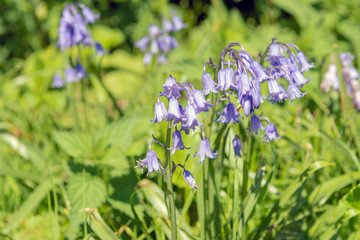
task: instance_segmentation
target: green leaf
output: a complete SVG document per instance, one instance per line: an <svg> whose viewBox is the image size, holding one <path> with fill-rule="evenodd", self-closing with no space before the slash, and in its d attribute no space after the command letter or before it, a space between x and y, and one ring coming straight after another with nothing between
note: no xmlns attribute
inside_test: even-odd
<svg viewBox="0 0 360 240"><path fill-rule="evenodd" d="M53 213L49 213L51 214L42 215L38 215L29 217L24 223L20 230L13 235L14 239L25 239L29 240L48 239L59 239L60 235L60 232L53 229L52 228L52 224L51 219L54 218Z"/></svg>
<svg viewBox="0 0 360 240"><path fill-rule="evenodd" d="M289 202L290 198L303 184L309 177L309 175L313 173L318 170L328 166L333 166L334 164L329 162L323 161L319 161L312 164L300 175L296 181L293 181L293 182L284 192L281 198L280 202L280 206L283 206Z"/></svg>
<svg viewBox="0 0 360 240"><path fill-rule="evenodd" d="M94 210L88 213L87 220L87 222L91 228L97 235L100 239L105 240L115 240L119 239L117 237L111 229L106 223L101 216L97 209Z"/></svg>
<svg viewBox="0 0 360 240"><path fill-rule="evenodd" d="M119 45L125 40L125 36L119 28L113 29L107 26L103 25L98 25L98 24L92 27L92 32L94 39L95 39L101 43L105 49L110 49L115 47Z"/></svg>
<svg viewBox="0 0 360 240"><path fill-rule="evenodd" d="M46 163L46 158L40 150L34 145L30 143L23 141L22 141L16 137L8 133L1 133L0 136L0 140L1 140L7 144L15 151L24 158L29 159L36 168L41 171L45 169Z"/></svg>
<svg viewBox="0 0 360 240"><path fill-rule="evenodd" d="M63 132L58 131L53 134L55 135L54 136L55 140L60 147L70 156L75 157L88 157L92 151L92 138L90 134L88 133L69 132L61 131Z"/></svg>
<svg viewBox="0 0 360 240"><path fill-rule="evenodd" d="M84 173L79 173L70 177L68 183L67 187L67 191L72 208L72 212L76 212L84 208L96 208L100 207L105 200L106 196L106 186L104 182L98 177L92 176L88 173L82 174Z"/></svg>
<svg viewBox="0 0 360 240"><path fill-rule="evenodd" d="M345 159L349 160L351 165L354 164L360 172L360 162L356 155L348 145L347 145L343 142L337 139L333 138L332 138L324 132L322 130L321 132L329 142L333 144L334 147L342 152L343 152L344 155L341 156L347 157Z"/></svg>
<svg viewBox="0 0 360 240"><path fill-rule="evenodd" d="M121 151L125 153L130 146L132 142L133 138L133 132L135 127L138 122L138 121L135 115L134 117L127 118L123 118L113 123L108 125L102 129L98 132L97 131L97 136L101 136L107 139L108 144L119 149Z"/></svg>
<svg viewBox="0 0 360 240"><path fill-rule="evenodd" d="M360 210L360 184L359 184L349 192L345 198L346 202L355 209Z"/></svg>
<svg viewBox="0 0 360 240"><path fill-rule="evenodd" d="M40 185L35 188L32 192L26 199L20 207L16 212L11 218L9 224L5 227L4 232L4 233L8 233L18 228L22 221L26 219L38 206L42 200L47 194L53 186L54 181L55 182L59 182L61 180L52 181L54 180L49 179L45 179Z"/></svg>
<svg viewBox="0 0 360 240"><path fill-rule="evenodd" d="M354 172L354 173L349 175L349 174L339 176L326 181L326 182L317 186L313 191L309 197L309 201L308 199L310 205L314 205L316 204L323 205L327 200L334 192L339 190L352 183L360 179L360 173L359 171L358 172Z"/></svg>

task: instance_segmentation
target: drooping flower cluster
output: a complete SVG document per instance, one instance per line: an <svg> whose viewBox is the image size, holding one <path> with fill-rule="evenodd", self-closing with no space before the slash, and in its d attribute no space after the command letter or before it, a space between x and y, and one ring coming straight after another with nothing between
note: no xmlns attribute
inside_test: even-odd
<svg viewBox="0 0 360 240"><path fill-rule="evenodd" d="M221 69L218 71L217 84L205 70L202 79L204 88L203 93L206 95L211 92L216 93L220 92L225 95L228 102L218 120L222 123L238 123L240 117L235 104L231 102L229 95L234 93L238 103L243 110L245 118L252 114L251 121L251 130L257 134L259 129L265 131L265 141L272 141L279 137L275 127L267 117L257 116L253 113L263 102L263 98L268 100L272 103L280 102L290 97L290 102L297 98L302 98L305 94L298 89L310 80L303 77L303 72L313 68L314 64L309 64L305 56L295 45L291 44L278 43L274 40L269 46L266 61L269 62L269 67L263 68L259 62L251 57L239 43L230 43L221 55ZM261 92L260 84L267 81L268 89L268 94L264 98ZM280 78L286 79L288 83L287 91L279 82ZM264 128L261 121L265 121L269 124ZM215 65L210 61L208 65L215 68ZM291 49L292 48L297 51L296 55ZM234 49L239 46L240 50Z"/></svg>
<svg viewBox="0 0 360 240"><path fill-rule="evenodd" d="M308 79L304 77L303 73L314 67L314 65L309 63L306 58L303 52L299 51L299 49L294 45L290 43L286 44L282 43L277 43L274 38L273 41L270 45L269 48L268 56L266 60L270 63L270 67L266 68L266 72L270 78L268 82L269 92L268 98L273 103L281 101L287 98L290 98L290 102L297 98L303 97L306 93L302 93L299 89L301 87L306 83L310 81L310 78ZM276 80L280 78L284 78L288 80L288 87L286 92L283 86L276 81ZM291 48L295 49L297 53L295 55Z"/></svg>
<svg viewBox="0 0 360 240"><path fill-rule="evenodd" d="M188 135L191 130L201 129L202 137L198 151L193 157L200 156L200 164L207 158L213 159L217 158L217 152L212 151L209 140L205 135L202 122L198 119L198 114L202 112L208 112L211 108L216 109L223 100L227 102L216 121L225 124L231 123L235 125L240 122L240 110L243 109L244 117L250 117L251 127L250 131L258 134L259 130L265 131L265 141L272 141L279 138L276 127L267 117L255 115L255 111L266 98L272 103L280 102L287 98L292 100L305 96L299 91L299 86L302 86L310 80L303 77L303 72L314 66L307 61L303 53L299 51L297 47L291 44L276 43L274 40L270 45L268 54L265 60L269 62L269 67L263 68L260 63L252 58L239 43L231 43L223 50L218 65L213 64L212 60L205 64L202 78L203 90L197 90L189 83L179 83L170 75L163 86L164 90L160 92L154 109L155 115L153 124L166 121L171 123L171 127L176 127L172 135L173 145L170 149L173 155L176 150L190 149L185 147L181 137L181 131ZM185 181L193 187L197 188L194 177L182 165L173 163L173 171L179 166L183 167ZM235 137L232 142L235 156L241 156L242 145L239 138ZM144 160L139 161L137 167L147 166L149 171L163 169L153 167L147 165L149 161L148 155ZM260 87L260 83L268 82L268 95L263 98ZM217 75L214 81L210 74L206 72L206 66L216 69ZM212 104L205 97L211 93L216 94L217 102ZM288 79L288 86L287 92L278 81L281 78ZM178 99L185 95L187 100L186 106L179 104ZM160 100L161 96L168 99L168 107ZM151 161L159 161L162 167L161 161L157 157L153 157ZM290 46L297 51L296 55L291 51ZM267 123L264 128L262 121ZM235 97L238 102L232 102ZM150 145L148 152L152 152ZM165 146L157 141L160 145Z"/></svg>
<svg viewBox="0 0 360 240"><path fill-rule="evenodd" d="M86 76L86 72L84 68L78 62L75 67L76 68L71 67L71 66L66 69L64 73L64 78L62 77L60 73L55 74L53 78L52 88L61 88L65 86L65 83L68 83L77 82L81 80Z"/></svg>
<svg viewBox="0 0 360 240"><path fill-rule="evenodd" d="M142 38L135 43L135 47L139 48L144 53L143 64L148 65L151 63L153 55L158 55L157 60L159 64L166 63L167 61L167 54L172 50L177 47L178 43L175 37L171 36L171 34L180 30L187 27L187 24L183 23L180 17L174 14L172 21L168 20L164 20L162 24L162 29L155 25L151 25L149 28L149 35Z"/></svg>
<svg viewBox="0 0 360 240"><path fill-rule="evenodd" d="M58 45L61 51L65 51L67 49L72 47L81 45L85 46L94 47L96 54L103 57L105 51L100 43L94 41L91 37L89 30L87 28L88 23L93 23L101 16L98 14L94 14L91 9L87 7L83 4L67 4L62 13L62 17L60 21L59 30ZM52 84L52 88L60 88L64 87L65 83L78 82L86 76L86 72L83 66L82 66L78 60L74 66L67 67L63 74L64 78L63 79L62 74L58 73L54 75Z"/></svg>
<svg viewBox="0 0 360 240"><path fill-rule="evenodd" d="M346 89L347 94L352 100L353 104L358 111L360 111L360 97L359 80L360 76L357 70L353 67L352 62L355 57L350 53L341 53L339 57L341 61L342 67L342 72ZM334 56L332 56L332 62L328 68L325 74L320 86L322 91L327 92L332 88L338 91L340 90L340 84L337 73L337 69L335 63Z"/></svg>
<svg viewBox="0 0 360 240"><path fill-rule="evenodd" d="M82 4L69 4L65 6L63 11L61 20L60 20L58 45L62 51L73 46L78 45L93 46L93 41L91 37L90 33L87 28L87 24L95 22L100 16L99 14L94 14L91 9ZM81 10L81 14L78 10L79 7Z"/></svg>

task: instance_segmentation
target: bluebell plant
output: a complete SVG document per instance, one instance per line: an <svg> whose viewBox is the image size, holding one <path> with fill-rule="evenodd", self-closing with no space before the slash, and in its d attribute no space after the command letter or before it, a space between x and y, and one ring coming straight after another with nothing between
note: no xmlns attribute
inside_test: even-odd
<svg viewBox="0 0 360 240"><path fill-rule="evenodd" d="M105 51L102 46L99 42L94 41L88 28L88 25L95 22L100 16L99 14L94 14L91 9L83 4L76 3L78 4L70 4L66 5L62 13L62 17L60 21L58 33L58 41L57 45L63 53L67 51L65 50L75 47L85 46L90 47L95 49L96 55L103 56ZM60 73L55 74L53 79L52 88L60 88L64 87L65 83L78 82L86 76L86 72L83 66L80 62L80 56L77 56L76 64L71 62L64 72L64 79Z"/></svg>
<svg viewBox="0 0 360 240"><path fill-rule="evenodd" d="M357 110L360 111L360 97L359 80L360 76L357 70L352 64L352 61L356 58L350 53L341 53L339 56L342 68L341 71L343 78L346 90L346 94L351 98L352 103ZM322 91L327 92L332 88L337 91L341 90L340 89L340 85L337 68L335 62L335 57L333 54L331 57L331 63L328 68L324 75L323 79L320 86Z"/></svg>
<svg viewBox="0 0 360 240"><path fill-rule="evenodd" d="M172 21L166 19L162 21L162 26L161 28L155 25L150 25L148 31L149 35L142 38L135 43L135 47L139 48L144 53L143 62L145 65L149 65L154 57L152 56L157 56L157 60L158 64L162 64L167 62L167 56L169 52L178 46L178 43L176 39L172 34L181 30L187 27L187 24L182 21L180 17L175 14L174 13Z"/></svg>
<svg viewBox="0 0 360 240"><path fill-rule="evenodd" d="M241 119L250 117L250 132L257 134L261 131L265 130L265 141L272 141L279 138L276 127L267 117L256 115L255 110L259 108L261 103L267 100L271 103L281 102L289 98L290 102L297 98L302 98L305 94L298 89L311 80L304 77L303 72L307 71L315 66L308 62L304 54L293 44L278 43L274 39L268 48L267 54L262 57L269 65L265 68L258 61L253 59L249 53L244 50L243 46L238 43L231 43L222 51L218 66L214 64L211 58L204 66L204 72L202 76L203 90L196 90L191 83L179 83L170 75L163 85L163 91L159 93L158 100L154 108L155 115L153 123L169 122L170 129L175 129L172 134L173 144L171 148L155 141L163 146L165 150L172 150L172 155L177 150L190 149L184 146L181 133L189 134L190 130L195 131L200 130L202 137L198 151L193 157L199 156L201 164L207 157L213 159L217 157L217 151L212 151L209 139L205 134L204 127L198 116L202 112L209 112L212 108L216 108L222 102L227 102L216 121L225 124L238 124ZM149 158L147 153L146 158L138 162L138 166L144 167L152 166L153 162L161 161L156 157ZM240 139L236 137L233 141L235 154L240 156ZM206 70L206 66L217 70L217 83ZM219 100L212 103L205 97L211 93L215 94ZM259 85L268 83L268 94L262 93ZM163 169L163 164L156 164L157 168L152 167L148 170L149 174L152 170L159 171ZM183 107L178 101L182 96L186 96L187 102ZM184 177L187 183L192 176L186 173ZM168 101L168 109L165 104L160 98L165 97ZM287 86L280 84L280 79L286 79ZM151 156L155 155L150 147ZM182 165L183 171L188 171ZM190 184L193 189L196 184ZM231 99L236 98L236 103Z"/></svg>
<svg viewBox="0 0 360 240"><path fill-rule="evenodd" d="M265 141L273 141L279 138L276 127L267 116L255 115L255 112L265 100L273 104L289 98L291 102L297 98L302 98L305 94L298 89L311 80L302 74L315 66L308 62L305 56L295 45L276 42L275 38L267 49L260 62L252 57L240 43L230 43L222 52L216 65L211 58L204 65L204 72L202 76L203 90L195 89L191 83L179 83L170 75L163 85L163 91L159 93L154 111L156 116L151 121L155 124L168 121L166 144L161 143L153 136L154 140L150 143L148 152L145 159L138 161L137 167L148 167L148 174L154 171L161 171L167 183L168 191L172 193L171 177L178 166L182 169L184 179L190 186L192 190L198 189L194 176L182 165L170 160L170 149L172 155L177 150L183 150L188 149L182 140L182 134L187 134L191 132L199 132L201 136L200 144L194 157L199 157L200 163L204 162L206 158L215 159L218 155L218 150L213 150L210 141L210 131L205 130L215 123L235 126L245 118L249 119L249 133L257 134L261 131L265 131ZM173 195L169 194L169 198L173 239L176 239L176 233L173 232L173 228L176 224ZM232 141L235 156L241 156L243 146L240 139L237 135ZM151 148L152 143L158 143L165 151L165 162L160 159ZM203 124L199 116L202 112L209 112L210 118L209 124ZM214 80L206 68L215 69ZM268 84L268 92L264 91L260 86ZM167 99L167 109L162 99ZM187 101L179 102L185 96ZM216 120L214 112L219 112ZM259 63L265 62L266 67ZM170 145L172 135L173 145Z"/></svg>

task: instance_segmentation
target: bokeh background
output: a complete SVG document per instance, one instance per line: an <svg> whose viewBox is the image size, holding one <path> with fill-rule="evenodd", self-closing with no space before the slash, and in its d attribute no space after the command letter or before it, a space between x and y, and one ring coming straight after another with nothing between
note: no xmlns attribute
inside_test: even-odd
<svg viewBox="0 0 360 240"><path fill-rule="evenodd" d="M354 67L359 69L360 49L360 1L323 0L191 1L142 0L122 1L80 1L102 16L90 28L93 39L101 43L108 53L101 59L85 47L80 56L86 60L87 78L81 83L73 84L71 97L62 89L52 89L53 76L66 68L66 58L57 46L59 23L64 7L70 1L0 0L0 239L81 239L86 235L89 239L164 239L169 237L170 231L164 192L165 185L161 174L152 173L148 176L135 166L136 160L144 158L153 135L163 142L165 138L166 126L152 125L154 104L165 80L170 74L179 82L190 82L198 89L202 89L201 78L204 64L211 57L215 63L229 42L240 42L253 57L263 53L274 37L280 42L296 44L316 66L305 76L312 79L302 90L308 93L304 98L278 104L266 104L259 110L275 123L282 138L271 144L265 143L263 136L255 136L251 159L252 183L256 184L256 173L263 168L264 182L272 175L265 194L252 205L246 236L251 239L359 239L360 189L357 185L360 178L360 116L344 92L331 91L327 93L321 91L320 84L328 67L341 52L350 52L355 56ZM171 19L175 13L189 26L174 34L179 46L168 54L168 63L159 65L154 62L148 66L143 65L143 53L133 44L147 34L150 24L161 25L163 19ZM234 174L243 174L235 169L230 156L215 164L219 181L217 215L212 217L216 231L213 239L230 239L232 226ZM182 179L180 169L173 176L182 239L202 239L198 207L201 202ZM178 151L173 158L179 163L185 163L198 180L201 167L198 160ZM124 114L120 116L113 108L112 102L99 80L99 65L103 83L110 90ZM199 133L184 137L184 141L196 151L200 138ZM76 130L70 102L76 103L82 129ZM275 159L279 159L278 169L273 169ZM84 205L97 211L84 211ZM161 156L161 149L154 146L154 150ZM247 122L242 122L243 129L247 129Z"/></svg>

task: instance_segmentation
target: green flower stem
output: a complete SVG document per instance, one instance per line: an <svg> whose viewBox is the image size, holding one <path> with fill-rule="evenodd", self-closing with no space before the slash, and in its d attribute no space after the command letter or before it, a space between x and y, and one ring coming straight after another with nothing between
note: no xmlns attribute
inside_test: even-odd
<svg viewBox="0 0 360 240"><path fill-rule="evenodd" d="M122 117L124 115L122 110L121 109L118 105L115 97L114 96L106 86L103 81L102 79L101 68L102 57L98 65L98 78L101 85L104 89L112 102L114 107L117 111L120 117Z"/></svg>
<svg viewBox="0 0 360 240"><path fill-rule="evenodd" d="M176 240L177 238L177 231L176 218L175 203L173 190L171 172L172 165L170 159L170 152L169 147L170 149L171 131L171 121L169 121L168 124L166 138L165 160L166 167L165 168L166 173L166 177L168 196L170 211L171 232L171 238L172 240Z"/></svg>
<svg viewBox="0 0 360 240"><path fill-rule="evenodd" d="M239 223L238 212L239 193L239 185L238 180L239 182L238 175L239 168L238 163L239 163L238 158L239 157L235 156L234 176L234 194L233 213L233 224L232 239L234 240L238 239L237 236L237 231Z"/></svg>
<svg viewBox="0 0 360 240"><path fill-rule="evenodd" d="M72 112L72 116L74 120L75 124L75 129L79 131L80 129L80 121L77 110L75 99L74 100L73 95L74 93L72 84L67 84L65 85L67 96L67 98L69 102L70 108Z"/></svg>
<svg viewBox="0 0 360 240"><path fill-rule="evenodd" d="M211 239L211 234L215 232L214 226L210 221L210 216L212 215L212 211L210 209L209 188L211 184L209 180L210 166L209 160L210 159L206 158L203 164L202 195L203 201L202 210L204 214L203 219L201 219L202 231L201 236L206 239ZM211 94L212 102L214 104L210 111L210 117L207 126L205 130L205 135L209 140L211 136L212 123L213 125L216 110L216 106L215 104L217 100L217 94ZM222 59L220 57L217 63L217 66L214 73L214 81L217 82L218 72L221 67L221 63Z"/></svg>
<svg viewBox="0 0 360 240"><path fill-rule="evenodd" d="M251 158L251 153L252 137L252 133L250 130L247 146L247 150L246 157L243 158L243 172L242 191L241 197L242 201L242 212L244 215L245 199L247 194L248 184L248 177L249 169ZM246 240L246 223L243 214L242 219L243 217L242 232L242 239L245 240ZM249 120L249 127L250 125L250 118Z"/></svg>

